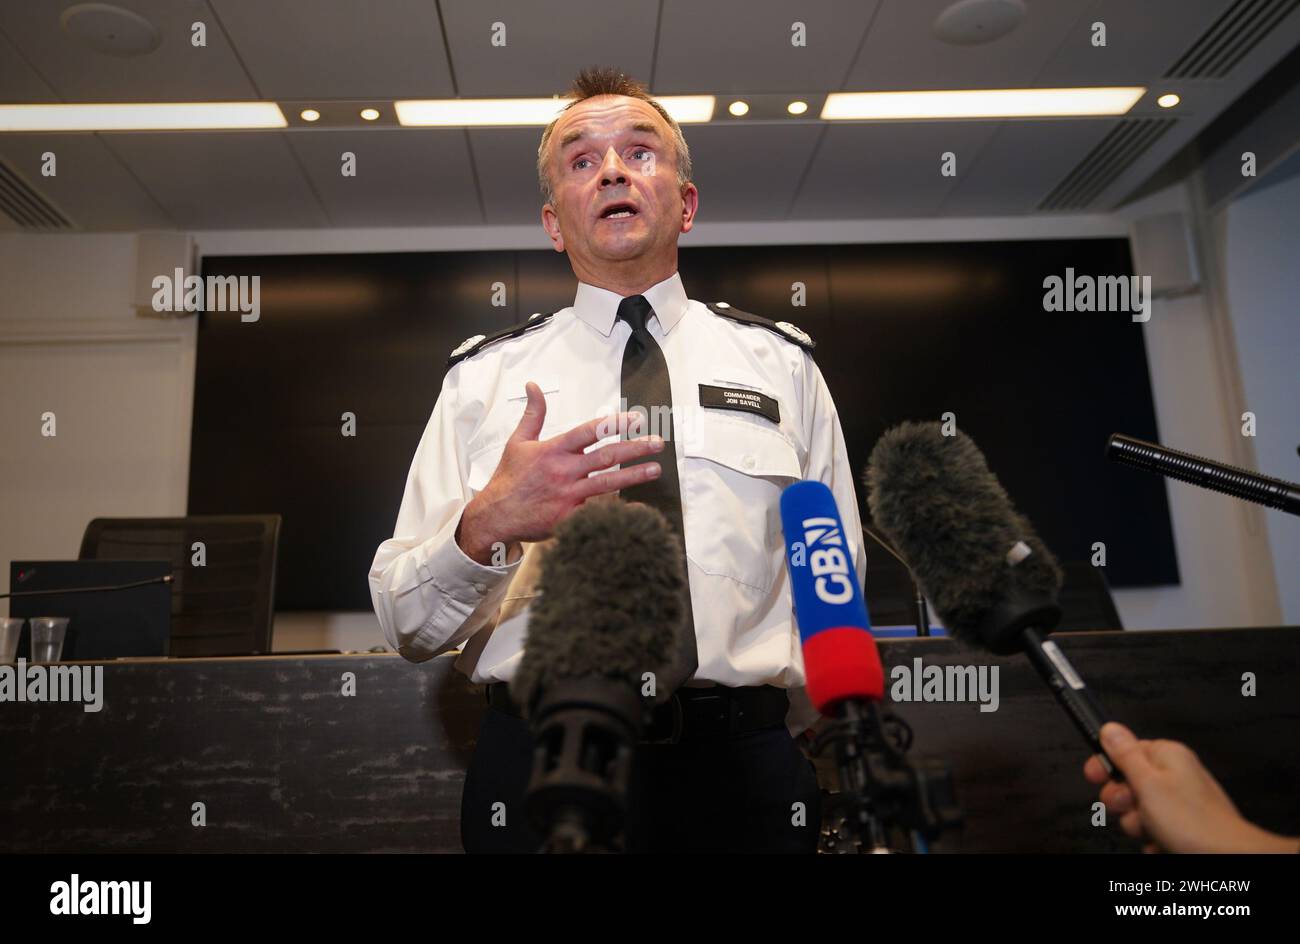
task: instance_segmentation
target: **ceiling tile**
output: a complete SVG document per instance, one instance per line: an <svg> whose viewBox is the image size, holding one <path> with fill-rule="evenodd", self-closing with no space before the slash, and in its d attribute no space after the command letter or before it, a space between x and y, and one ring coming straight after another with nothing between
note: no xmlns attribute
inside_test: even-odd
<svg viewBox="0 0 1300 944"><path fill-rule="evenodd" d="M0 102L15 103L56 102L58 97L26 60L21 57L15 47L0 32Z"/></svg>
<svg viewBox="0 0 1300 944"><path fill-rule="evenodd" d="M659 7L657 2L623 2L613 5L605 0L547 0L496 0L488 4L478 0L442 0L441 6L458 90L462 98L563 95L580 69L592 65L613 65L644 82L649 83ZM505 26L505 46L492 46L494 22Z"/></svg>
<svg viewBox="0 0 1300 944"><path fill-rule="evenodd" d="M536 165L537 150L542 132L542 128L481 128L468 130L470 145L484 199L486 222L490 224L536 224L540 231L542 199L538 184Z"/></svg>
<svg viewBox="0 0 1300 944"><path fill-rule="evenodd" d="M953 0L909 0L882 3L845 88L853 91L924 89L1023 87L1033 85L1037 74L1073 32L1087 32L1087 23L1079 21L1093 0L1052 0L1028 3L1026 19L1011 33L992 42L967 46L948 44L933 36L932 23Z"/></svg>
<svg viewBox="0 0 1300 944"><path fill-rule="evenodd" d="M997 122L972 121L968 122L879 122L834 125L828 128L793 206L792 219L825 219L932 216L958 179L942 176L943 153L951 150L956 155L959 174L963 161L972 160L996 129Z"/></svg>
<svg viewBox="0 0 1300 944"><path fill-rule="evenodd" d="M792 124L785 127L769 125L712 125L686 126L684 133L691 151L693 174L700 193L699 222L784 219L799 182L810 159L822 129L815 124Z"/></svg>
<svg viewBox="0 0 1300 944"><path fill-rule="evenodd" d="M67 3L41 1L0 4L0 28L38 70L44 79L66 102L115 102L247 100L257 95L208 6L201 0L117 0L116 4L148 19L159 31L163 40L156 50L139 57L121 58L101 53L84 46L60 27L60 14ZM206 47L194 47L191 42L191 25L197 21L206 25Z"/></svg>
<svg viewBox="0 0 1300 944"><path fill-rule="evenodd" d="M403 129L376 131L306 131L287 135L334 226L419 226L474 225L483 222L463 129ZM342 175L342 153L354 153L356 176Z"/></svg>
<svg viewBox="0 0 1300 944"><path fill-rule="evenodd" d="M120 156L182 229L265 228L313 228L329 223L281 132L249 131L244 132L124 133L102 135L107 145Z"/></svg>
<svg viewBox="0 0 1300 944"><path fill-rule="evenodd" d="M1126 0L1100 0L1068 35L1037 77L1037 84L1045 86L1068 85L1087 85L1150 84L1163 74L1192 43L1209 27L1232 0ZM1093 46L1093 23L1105 23L1106 46Z"/></svg>
<svg viewBox="0 0 1300 944"><path fill-rule="evenodd" d="M78 228L100 231L172 228L173 222L95 134L50 135L20 134L0 135L0 155ZM55 176L42 177L43 155L48 152L55 156Z"/></svg>
<svg viewBox="0 0 1300 944"><path fill-rule="evenodd" d="M454 96L436 5L426 0L282 0L252 3L246 0L210 0L264 98L275 99L441 98Z"/></svg>
<svg viewBox="0 0 1300 944"><path fill-rule="evenodd" d="M936 212L940 215L1015 215L1034 212L1041 201L1119 121L1112 119L1064 119L1045 121L1005 121L999 126L989 142L964 166L959 162L956 185Z"/></svg>
<svg viewBox="0 0 1300 944"><path fill-rule="evenodd" d="M786 0L718 0L703 5L695 0L664 0L653 91L659 94L715 92L748 93L839 90L879 0L803 0L795 5ZM804 46L792 46L792 23L803 22L807 39Z"/></svg>

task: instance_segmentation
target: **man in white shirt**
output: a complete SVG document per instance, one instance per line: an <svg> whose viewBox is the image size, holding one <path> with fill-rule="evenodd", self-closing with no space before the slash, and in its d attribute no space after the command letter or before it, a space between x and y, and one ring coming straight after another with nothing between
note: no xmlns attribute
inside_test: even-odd
<svg viewBox="0 0 1300 944"><path fill-rule="evenodd" d="M535 851L539 840L524 822L523 799L531 762L531 735L506 687L521 659L539 560L557 524L586 500L659 499L685 548L696 670L661 709L638 755L626 836L631 850L815 851L821 802L814 771L794 737L818 718L803 692L803 667L784 562L778 499L783 487L804 478L826 482L836 496L860 579L865 566L853 476L834 404L810 353L814 342L798 329L720 304L689 300L677 270L677 238L692 228L699 200L682 131L638 83L613 70L586 70L575 81L572 102L543 135L538 162L543 224L557 251L566 252L579 283L574 306L489 336L470 338L453 353L440 395L412 465L393 538L379 546L369 577L374 607L388 642L417 663L459 646L458 668L488 687L489 705L462 796L462 838L467 851ZM664 397L671 399L671 435L622 440L609 433L615 419L636 403L626 395L647 361L658 366ZM506 826L492 812L506 803Z"/></svg>

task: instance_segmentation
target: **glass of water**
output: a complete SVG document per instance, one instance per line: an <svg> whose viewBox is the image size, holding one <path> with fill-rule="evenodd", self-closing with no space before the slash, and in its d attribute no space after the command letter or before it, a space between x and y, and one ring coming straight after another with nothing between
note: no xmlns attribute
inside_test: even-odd
<svg viewBox="0 0 1300 944"><path fill-rule="evenodd" d="M20 634L25 621L23 618L0 618L0 664L14 663Z"/></svg>
<svg viewBox="0 0 1300 944"><path fill-rule="evenodd" d="M37 663L47 663L59 661L64 642L69 619L62 617L34 617L30 619L31 627L31 640L32 662Z"/></svg>

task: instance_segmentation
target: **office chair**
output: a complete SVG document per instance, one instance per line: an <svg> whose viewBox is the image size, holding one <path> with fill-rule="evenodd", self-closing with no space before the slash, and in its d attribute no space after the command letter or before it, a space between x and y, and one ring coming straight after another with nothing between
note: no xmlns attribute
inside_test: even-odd
<svg viewBox="0 0 1300 944"><path fill-rule="evenodd" d="M243 655L271 652L275 588L275 574L281 519L280 515L217 515L173 518L96 518L87 525L79 555L80 559L170 560L173 574L170 655L176 657ZM203 542L206 558L205 566L193 566L194 542Z"/></svg>

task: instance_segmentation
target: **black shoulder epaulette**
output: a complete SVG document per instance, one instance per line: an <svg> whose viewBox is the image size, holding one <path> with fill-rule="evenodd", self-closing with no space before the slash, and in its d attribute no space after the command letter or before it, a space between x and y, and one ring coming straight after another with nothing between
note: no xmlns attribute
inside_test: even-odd
<svg viewBox="0 0 1300 944"><path fill-rule="evenodd" d="M501 340L521 335L548 322L552 318L554 313L542 315L538 313L525 322L485 335L476 335L466 340L452 352L447 363L448 368L462 360L475 354L489 345Z"/></svg>
<svg viewBox="0 0 1300 944"><path fill-rule="evenodd" d="M765 328L779 335L786 340L797 345L807 352L812 353L816 345L815 341L805 332L789 322L776 322L764 317L738 309L725 302L705 303L709 309L718 315L742 323Z"/></svg>

